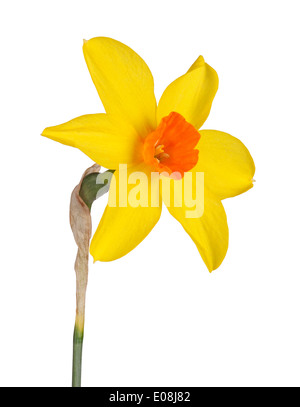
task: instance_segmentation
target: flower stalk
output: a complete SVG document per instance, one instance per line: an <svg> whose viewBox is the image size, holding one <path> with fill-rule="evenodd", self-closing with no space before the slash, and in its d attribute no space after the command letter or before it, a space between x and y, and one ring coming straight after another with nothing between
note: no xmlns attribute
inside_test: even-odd
<svg viewBox="0 0 300 407"><path fill-rule="evenodd" d="M107 171L99 175L100 166L96 164L84 172L80 182L73 191L71 196L70 211L70 223L78 249L75 263L76 283L76 311L75 324L73 338L73 356L72 379L72 387L81 387L82 358L84 331L86 293L88 281L89 248L92 231L92 225L90 212L93 202L108 191L111 178L113 171Z"/></svg>

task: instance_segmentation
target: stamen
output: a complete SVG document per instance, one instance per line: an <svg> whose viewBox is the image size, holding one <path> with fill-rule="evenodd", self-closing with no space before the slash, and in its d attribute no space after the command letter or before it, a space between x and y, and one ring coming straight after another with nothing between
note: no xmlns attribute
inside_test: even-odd
<svg viewBox="0 0 300 407"><path fill-rule="evenodd" d="M165 153L164 150L164 145L160 145L155 148L155 153L154 157L160 162L161 162L165 159L169 158L170 157L169 154Z"/></svg>

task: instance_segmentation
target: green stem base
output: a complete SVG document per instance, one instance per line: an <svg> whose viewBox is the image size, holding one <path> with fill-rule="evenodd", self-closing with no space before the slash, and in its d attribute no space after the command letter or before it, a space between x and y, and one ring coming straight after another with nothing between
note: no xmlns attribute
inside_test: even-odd
<svg viewBox="0 0 300 407"><path fill-rule="evenodd" d="M83 339L84 336L82 332L77 329L76 325L75 324L73 339L73 359L72 380L72 387L81 387L81 381L82 361Z"/></svg>

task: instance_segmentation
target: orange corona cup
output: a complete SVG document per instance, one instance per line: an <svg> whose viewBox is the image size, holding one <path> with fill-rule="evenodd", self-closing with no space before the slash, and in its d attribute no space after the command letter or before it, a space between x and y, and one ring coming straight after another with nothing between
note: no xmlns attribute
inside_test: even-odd
<svg viewBox="0 0 300 407"><path fill-rule="evenodd" d="M156 130L150 133L146 138L144 143L143 156L146 163L153 167L153 171L166 172L170 175L173 173L180 173L182 178L185 172L190 171L197 164L199 153L196 147L200 139L200 135L198 131L182 117L179 113L171 112L168 116L163 118Z"/></svg>

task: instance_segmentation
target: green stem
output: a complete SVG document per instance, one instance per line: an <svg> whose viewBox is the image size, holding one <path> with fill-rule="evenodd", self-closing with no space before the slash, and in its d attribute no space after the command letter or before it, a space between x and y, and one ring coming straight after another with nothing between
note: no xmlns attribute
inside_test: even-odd
<svg viewBox="0 0 300 407"><path fill-rule="evenodd" d="M75 324L73 339L73 358L72 379L72 387L81 387L81 382L82 362L83 339L83 336L84 338L83 332L79 331Z"/></svg>

